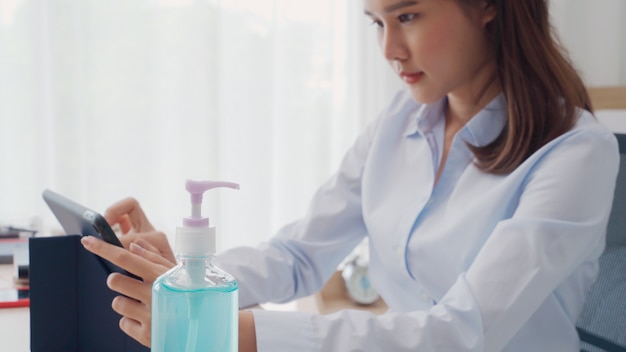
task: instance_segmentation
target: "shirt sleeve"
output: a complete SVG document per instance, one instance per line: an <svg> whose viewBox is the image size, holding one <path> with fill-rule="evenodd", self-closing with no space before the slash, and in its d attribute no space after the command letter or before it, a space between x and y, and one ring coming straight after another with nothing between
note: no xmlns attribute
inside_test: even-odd
<svg viewBox="0 0 626 352"><path fill-rule="evenodd" d="M505 345L556 288L579 267L589 260L597 260L603 249L619 165L619 153L615 136L604 129L596 128L591 130L575 131L560 137L545 147L548 151L542 154L533 155L535 168L529 175L517 209L512 218L499 223L466 274L468 287L473 294L482 317L485 350L494 351L502 349Z"/></svg>
<svg viewBox="0 0 626 352"><path fill-rule="evenodd" d="M443 300L429 311L418 311L406 313L387 313L380 315L358 310L344 310L333 314L325 315L297 312L282 312L254 310L257 344L258 352L325 351L392 351L396 352L409 351L483 351L481 334L477 332L481 325L480 313L463 277L461 277Z"/></svg>
<svg viewBox="0 0 626 352"><path fill-rule="evenodd" d="M257 247L239 247L224 252L218 255L218 265L237 278L239 285L239 303L241 308L267 302L285 302L301 297L307 296L319 290L341 262L366 235L361 206L361 177L369 148L378 123L379 119L370 124L363 134L359 136L342 161L339 169L315 194L304 217L283 227L273 238Z"/></svg>
<svg viewBox="0 0 626 352"><path fill-rule="evenodd" d="M441 300L429 310L378 315L360 311L348 310L325 316L315 314L254 311L259 351L438 351L500 351L556 288L584 262L597 255L598 248L602 248L619 164L617 146L614 136L605 130L572 131L543 147L543 152L534 154L529 161L534 166L527 176L527 181L514 216L499 223L467 271L461 274Z"/></svg>

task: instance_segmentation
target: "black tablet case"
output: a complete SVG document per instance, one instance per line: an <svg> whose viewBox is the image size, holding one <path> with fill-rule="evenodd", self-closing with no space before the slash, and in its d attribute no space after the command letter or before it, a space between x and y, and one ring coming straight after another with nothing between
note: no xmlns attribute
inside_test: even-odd
<svg viewBox="0 0 626 352"><path fill-rule="evenodd" d="M148 348L140 344L120 330L119 323L121 316L111 309L111 300L119 294L109 289L105 284L108 274L93 254L85 250L80 242L80 234L54 237L31 237L29 242L30 262L30 343L32 352L76 351L105 352L115 351L130 352L147 352Z"/></svg>

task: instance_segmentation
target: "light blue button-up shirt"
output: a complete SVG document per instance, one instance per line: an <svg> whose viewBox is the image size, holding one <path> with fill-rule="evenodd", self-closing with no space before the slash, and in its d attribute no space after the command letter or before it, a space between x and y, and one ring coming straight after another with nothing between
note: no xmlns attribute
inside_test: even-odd
<svg viewBox="0 0 626 352"><path fill-rule="evenodd" d="M443 107L446 101L424 106L413 101L407 92L399 93L382 115L367 128L346 155L337 173L317 191L304 217L282 228L274 238L256 248L235 248L218 256L222 266L240 280L240 307L271 301L282 302L309 295L320 289L339 264L363 238L370 237L370 280L391 309L383 315L347 310L326 316L294 312L254 311L258 350L271 352L292 351L579 351L575 323L586 293L597 274L619 162L616 138L584 110L574 128L541 148L507 176L481 173L467 144L483 146L494 140L504 127L506 116L504 98L500 95L474 117L455 135L439 182L433 183L442 157L444 129Z"/></svg>

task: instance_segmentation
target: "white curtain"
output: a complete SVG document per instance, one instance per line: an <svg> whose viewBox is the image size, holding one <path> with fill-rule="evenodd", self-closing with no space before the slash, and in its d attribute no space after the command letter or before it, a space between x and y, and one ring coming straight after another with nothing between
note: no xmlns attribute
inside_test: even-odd
<svg viewBox="0 0 626 352"><path fill-rule="evenodd" d="M399 84L376 51L374 31L367 29L360 2L329 0L304 1L284 0L79 0L0 0L0 169L0 224L27 224L37 216L45 229L58 225L39 194L48 187L99 211L126 195L138 198L157 227L171 235L190 210L184 184L186 178L227 180L241 183L241 191L221 190L207 192L204 212L218 228L221 249L240 244L253 244L268 237L283 224L302 215L313 192L337 167L343 154L366 123L375 116Z"/></svg>
<svg viewBox="0 0 626 352"><path fill-rule="evenodd" d="M241 183L241 191L221 190L207 193L204 212L218 228L221 250L238 244L253 244L267 238L283 224L301 215L315 189L330 175L359 132L378 113L401 83L394 77L377 48L374 29L367 26L360 0L22 0L0 0L0 224L26 225L37 217L46 229L58 226L39 195L48 187L99 211L127 195L138 199L156 226L170 235L190 209L183 185L186 178L227 180ZM586 79L592 84L626 84L624 21L624 0L552 0L556 26Z"/></svg>

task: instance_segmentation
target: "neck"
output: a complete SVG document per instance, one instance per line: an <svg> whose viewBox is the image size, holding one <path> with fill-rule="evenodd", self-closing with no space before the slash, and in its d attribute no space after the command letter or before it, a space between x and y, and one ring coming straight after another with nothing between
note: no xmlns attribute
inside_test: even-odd
<svg viewBox="0 0 626 352"><path fill-rule="evenodd" d="M501 92L501 89L495 73L495 68L487 67L483 68L482 72L478 72L475 77L474 82L463 87L458 88L448 94L448 103L446 109L446 118L447 122L454 124L464 125L476 114L480 111Z"/></svg>

